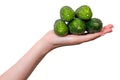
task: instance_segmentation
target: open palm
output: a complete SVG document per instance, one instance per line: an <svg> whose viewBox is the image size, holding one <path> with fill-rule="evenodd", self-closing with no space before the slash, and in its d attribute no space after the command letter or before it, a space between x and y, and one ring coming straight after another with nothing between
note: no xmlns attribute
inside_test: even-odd
<svg viewBox="0 0 120 80"><path fill-rule="evenodd" d="M69 35L62 37L56 35L53 30L49 31L43 38L46 40L48 40L48 42L52 43L54 46L55 47L65 46L70 45L74 45L89 41L93 40L107 33L113 32L112 31L113 25L111 24L104 26L101 31L101 32L91 34L79 35Z"/></svg>

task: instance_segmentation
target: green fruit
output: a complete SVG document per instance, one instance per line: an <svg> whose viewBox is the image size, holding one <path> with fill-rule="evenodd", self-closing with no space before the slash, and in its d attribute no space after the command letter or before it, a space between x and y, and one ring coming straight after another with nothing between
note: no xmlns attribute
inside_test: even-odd
<svg viewBox="0 0 120 80"><path fill-rule="evenodd" d="M54 26L54 31L57 35L62 36L64 36L68 34L68 28L64 21L60 19L59 19L55 21Z"/></svg>
<svg viewBox="0 0 120 80"><path fill-rule="evenodd" d="M87 20L91 19L92 15L92 11L90 7L86 5L84 5L80 6L80 7L76 9L75 13L78 18L85 20Z"/></svg>
<svg viewBox="0 0 120 80"><path fill-rule="evenodd" d="M89 20L86 24L88 33L93 33L100 32L102 28L103 24L101 20L97 18L93 18Z"/></svg>
<svg viewBox="0 0 120 80"><path fill-rule="evenodd" d="M84 34L84 33L86 29L86 27L85 22L78 18L76 18L72 20L68 25L69 27L70 33L75 34Z"/></svg>
<svg viewBox="0 0 120 80"><path fill-rule="evenodd" d="M66 21L70 21L74 18L75 14L74 11L71 7L67 6L63 6L60 10L60 16L62 20Z"/></svg>

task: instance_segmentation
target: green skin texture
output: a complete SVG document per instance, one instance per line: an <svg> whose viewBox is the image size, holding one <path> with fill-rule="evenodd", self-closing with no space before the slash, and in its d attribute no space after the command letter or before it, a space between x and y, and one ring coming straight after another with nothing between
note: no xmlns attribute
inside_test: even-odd
<svg viewBox="0 0 120 80"><path fill-rule="evenodd" d="M74 18L75 14L74 10L70 7L68 6L63 6L60 10L60 15L61 19L68 22L72 20Z"/></svg>
<svg viewBox="0 0 120 80"><path fill-rule="evenodd" d="M68 28L64 21L60 19L59 19L55 21L54 26L54 32L59 36L64 36L68 34Z"/></svg>
<svg viewBox="0 0 120 80"><path fill-rule="evenodd" d="M93 18L89 20L86 24L87 29L88 33L93 33L100 32L102 28L103 24L101 20L97 18Z"/></svg>
<svg viewBox="0 0 120 80"><path fill-rule="evenodd" d="M77 17L83 20L87 20L91 19L92 15L92 11L89 6L85 5L84 5L82 6L81 6L77 9L76 9L75 13Z"/></svg>
<svg viewBox="0 0 120 80"><path fill-rule="evenodd" d="M85 22L78 18L75 18L75 19L71 21L68 25L69 27L70 33L75 34L84 34L84 33L86 29L86 27Z"/></svg>

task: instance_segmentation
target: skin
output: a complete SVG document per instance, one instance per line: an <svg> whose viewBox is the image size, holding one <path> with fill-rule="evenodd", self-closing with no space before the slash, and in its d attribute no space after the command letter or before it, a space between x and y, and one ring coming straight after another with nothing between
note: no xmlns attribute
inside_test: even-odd
<svg viewBox="0 0 120 80"><path fill-rule="evenodd" d="M53 30L52 30L48 32L37 42L33 46L20 60L9 69L0 76L0 80L27 80L27 79L35 68L45 56L50 51L56 48L64 46L74 45L81 44L81 43L90 41L95 39L108 33L112 32L113 25L109 24L102 28L104 29L100 30L102 31L97 33L92 34L80 35L69 35L64 37L60 37L55 34Z"/></svg>

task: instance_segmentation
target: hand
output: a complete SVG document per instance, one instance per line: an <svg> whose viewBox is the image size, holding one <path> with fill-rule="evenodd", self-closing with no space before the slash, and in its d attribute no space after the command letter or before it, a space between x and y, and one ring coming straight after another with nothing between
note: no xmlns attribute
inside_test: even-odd
<svg viewBox="0 0 120 80"><path fill-rule="evenodd" d="M107 33L112 32L112 27L114 27L110 24L108 25L102 28L104 29L100 30L102 31L97 33L92 34L80 35L69 35L62 37L57 36L54 32L53 30L48 32L45 36L34 45L20 60L7 71L2 75L0 76L0 80L26 80L35 68L37 65L44 57L50 50L55 48L57 47L71 45L79 44L85 42L93 40Z"/></svg>
<svg viewBox="0 0 120 80"><path fill-rule="evenodd" d="M90 41L95 39L101 36L106 34L107 33L113 32L112 31L113 25L111 24L104 26L101 31L101 32L91 34L81 35L69 35L62 37L56 35L53 30L48 32L43 38L45 39L43 40L46 40L54 46L54 48L62 46L74 45L83 43L84 42Z"/></svg>

